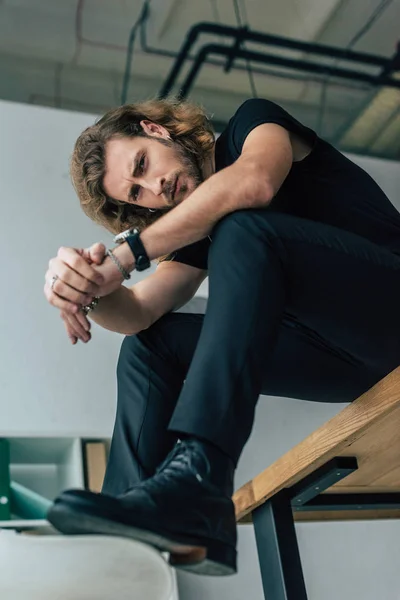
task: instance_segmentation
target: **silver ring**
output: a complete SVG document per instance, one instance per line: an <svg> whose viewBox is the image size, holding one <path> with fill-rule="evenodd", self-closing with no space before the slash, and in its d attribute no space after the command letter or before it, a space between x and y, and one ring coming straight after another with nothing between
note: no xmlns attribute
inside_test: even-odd
<svg viewBox="0 0 400 600"><path fill-rule="evenodd" d="M51 278L50 283L50 288L53 292L55 283L59 278L59 276L57 275L55 275Z"/></svg>

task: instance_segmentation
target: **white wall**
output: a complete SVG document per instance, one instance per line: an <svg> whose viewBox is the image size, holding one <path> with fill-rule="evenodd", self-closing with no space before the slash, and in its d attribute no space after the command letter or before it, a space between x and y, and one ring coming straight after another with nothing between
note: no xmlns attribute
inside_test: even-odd
<svg viewBox="0 0 400 600"><path fill-rule="evenodd" d="M72 346L63 330L63 324L57 311L48 305L43 293L44 277L49 259L55 256L60 245L85 246L95 240L109 242L111 237L88 220L80 209L68 177L68 160L74 141L81 130L93 121L91 116L0 102L0 176L2 195L0 218L3 271L0 318L2 331L0 371L1 392L0 411L0 434L75 435L110 435L112 430L114 411L115 383L113 374L121 337L95 327L91 343Z"/></svg>
<svg viewBox="0 0 400 600"><path fill-rule="evenodd" d="M115 410L115 367L122 336L105 330L92 323L92 341L85 345L80 342L74 347L68 340L58 311L49 305L43 293L44 277L50 258L55 256L60 245L84 247L98 240L112 246L112 235L92 222L83 214L69 179L68 162L76 138L83 129L94 122L95 116L0 101L0 176L2 195L0 206L0 244L3 266L2 292L0 302L0 435L54 435L111 436ZM136 272L132 274L133 282L145 276Z"/></svg>
<svg viewBox="0 0 400 600"><path fill-rule="evenodd" d="M75 139L84 128L95 120L93 116L0 101L0 176L2 195L0 206L0 244L3 266L0 305L0 436L23 435L49 435L111 436L115 411L115 366L122 336L104 330L93 323L91 343L71 346L57 311L48 305L43 293L44 276L49 258L55 255L59 245L86 246L98 240L111 244L111 235L93 224L82 212L69 181L68 161ZM377 600L400 600L400 579L398 571L400 526L398 522L304 524L297 526L300 546L310 600ZM254 430L241 459L236 480L237 488L344 407L262 396L259 402ZM261 583L252 528L242 525L239 529L239 575L225 579L203 578L185 574L179 576L181 595L184 600L262 599ZM378 181L392 200L399 206L400 172L396 163L370 159L357 159ZM208 293L205 284L201 292Z"/></svg>

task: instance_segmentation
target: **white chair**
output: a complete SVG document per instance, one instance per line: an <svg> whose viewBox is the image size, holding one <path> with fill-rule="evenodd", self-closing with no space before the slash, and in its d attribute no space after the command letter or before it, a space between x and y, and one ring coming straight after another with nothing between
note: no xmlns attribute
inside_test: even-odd
<svg viewBox="0 0 400 600"><path fill-rule="evenodd" d="M63 536L59 535L22 535L13 530L2 529L0 533L0 599L9 600L177 600L175 574L164 558L154 549L137 541L108 536L96 535Z"/></svg>

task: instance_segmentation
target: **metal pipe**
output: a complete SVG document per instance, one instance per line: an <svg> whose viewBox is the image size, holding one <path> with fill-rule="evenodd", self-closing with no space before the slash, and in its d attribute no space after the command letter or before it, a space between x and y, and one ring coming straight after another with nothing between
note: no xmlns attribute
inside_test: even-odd
<svg viewBox="0 0 400 600"><path fill-rule="evenodd" d="M379 74L374 76L354 70L344 69L337 67L331 67L303 60L285 58L271 54L263 53L240 49L235 49L235 58L267 63L282 66L288 68L339 77L346 79L361 81L376 86L380 86L384 85L390 87L400 88L400 81L393 79L386 75ZM232 53L232 48L216 44L208 44L201 48L194 63L185 80L179 93L179 98L183 99L187 96L192 85L197 76L201 66L208 55L210 53L230 57Z"/></svg>
<svg viewBox="0 0 400 600"><path fill-rule="evenodd" d="M177 52L155 47L148 44L145 27L145 22L142 22L140 26L140 48L142 52L156 56L177 59L180 54ZM302 81L310 81L320 83L320 80L316 78L314 79L303 76L289 75L283 72L252 67L253 74L266 75L271 75L280 78ZM227 65L226 61L208 58L205 62L208 65L220 67L225 69ZM239 71L243 71L247 72L247 67L242 65L235 65L235 69ZM192 62L196 59L197 55L189 54L186 59ZM362 89L362 86L355 86L353 87L357 89Z"/></svg>
<svg viewBox="0 0 400 600"><path fill-rule="evenodd" d="M387 58L319 44L299 41L289 38L247 30L246 28L238 28L212 23L203 22L197 24L190 29L181 47L176 61L159 93L160 98L167 96L170 92L192 47L201 33L213 34L221 36L233 37L235 41L249 41L263 44L276 46L327 57L351 61L376 66L385 69L388 62Z"/></svg>

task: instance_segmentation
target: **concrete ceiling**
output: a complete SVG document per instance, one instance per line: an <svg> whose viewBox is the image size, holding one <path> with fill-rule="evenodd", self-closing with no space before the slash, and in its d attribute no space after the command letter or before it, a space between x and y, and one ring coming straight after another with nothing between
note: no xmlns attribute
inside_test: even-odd
<svg viewBox="0 0 400 600"><path fill-rule="evenodd" d="M123 96L128 41L131 29L141 13L144 0L0 0L0 98L98 114L120 103ZM363 139L356 148L354 124L373 102L383 111L378 95L382 91L354 81L345 82L326 77L318 79L304 72L253 64L256 95L271 99L281 104L295 116L327 138L345 149L393 158L400 158L400 90L393 95L390 115L383 113L386 130L383 144L376 144L376 133L370 135L362 119ZM380 5L383 9L369 29L351 49L388 58L394 54L399 37L400 0L254 0L237 0L242 22L247 22L251 30L344 48L349 44ZM136 37L126 100L131 102L157 95L175 61L172 55L178 52L190 28L196 23L205 21L238 27L234 0L151 0L149 15L145 27L148 45L163 51L164 55L147 53L141 45L140 35ZM216 121L226 122L241 101L253 94L245 62L237 60L236 67L226 74L221 66L206 64L202 68L189 96L194 100L203 103ZM245 48L261 52L268 51L298 59L306 57L299 52L264 47L247 42ZM231 40L203 35L193 50L193 54L205 43L213 42L229 44ZM336 61L325 60L325 64L345 65ZM190 64L189 60L182 75L186 75Z"/></svg>

